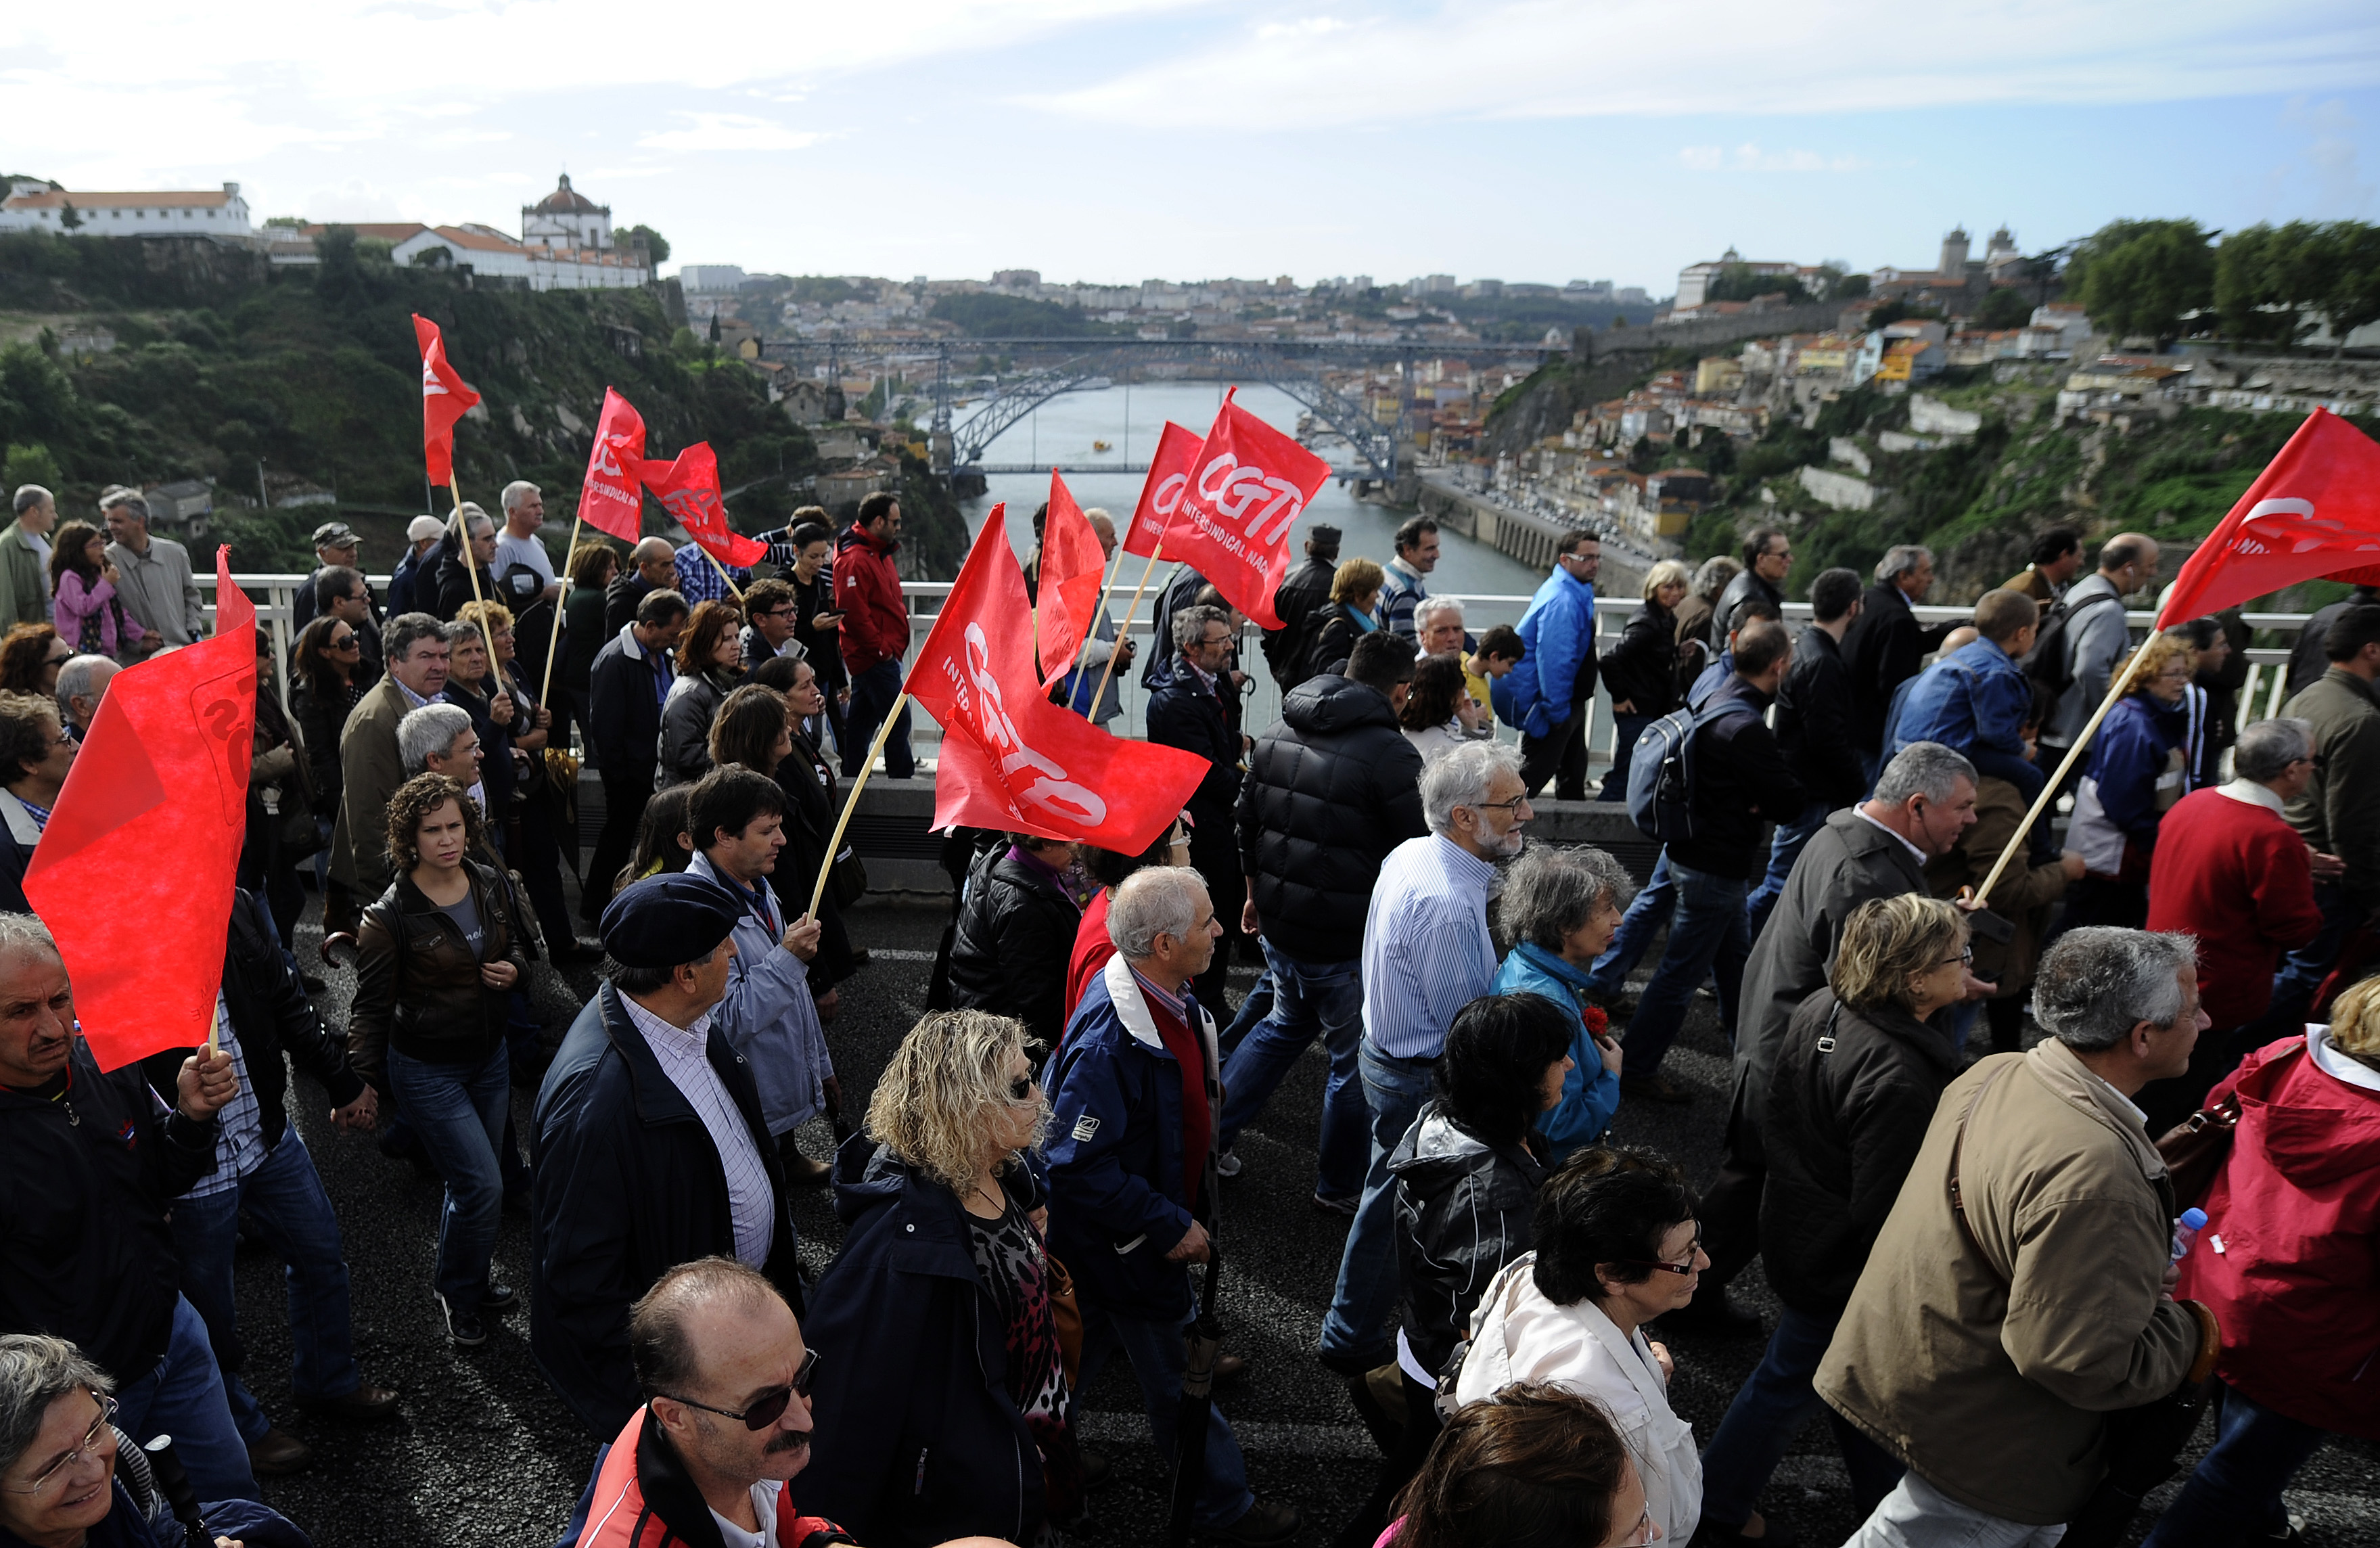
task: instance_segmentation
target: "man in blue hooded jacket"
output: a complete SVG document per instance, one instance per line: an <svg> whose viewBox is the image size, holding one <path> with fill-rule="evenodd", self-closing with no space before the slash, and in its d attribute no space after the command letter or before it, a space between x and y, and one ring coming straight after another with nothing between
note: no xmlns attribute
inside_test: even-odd
<svg viewBox="0 0 2380 1548"><path fill-rule="evenodd" d="M1586 762L1582 708L1593 696L1597 680L1594 582L1599 569L1599 539L1584 529L1567 531L1560 541L1553 571L1536 591L1517 628L1526 651L1521 662L1491 687L1491 701L1501 720L1523 730L1523 780L1532 798L1553 777L1558 799L1585 799Z"/></svg>

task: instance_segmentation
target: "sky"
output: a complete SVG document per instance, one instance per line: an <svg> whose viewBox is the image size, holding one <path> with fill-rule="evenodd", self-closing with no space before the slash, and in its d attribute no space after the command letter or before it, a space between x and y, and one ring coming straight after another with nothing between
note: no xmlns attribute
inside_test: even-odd
<svg viewBox="0 0 2380 1548"><path fill-rule="evenodd" d="M2366 0L1935 0L1923 6L1861 1L1494 0L1281 4L1219 0L913 0L894 6L710 0L664 8L621 0L247 0L228 9L122 0L110 6L10 6L0 18L0 167L89 190L241 186L255 219L478 221L508 231L566 168L579 190L666 236L675 263L736 263L752 272L987 278L995 268L1038 268L1050 281L1348 275L1613 281L1670 294L1679 268L1734 246L1747 258L1931 268L1945 230L2010 226L2027 252L2059 245L2118 217L2189 216L2216 229L2298 218L2380 220L2380 7Z"/></svg>

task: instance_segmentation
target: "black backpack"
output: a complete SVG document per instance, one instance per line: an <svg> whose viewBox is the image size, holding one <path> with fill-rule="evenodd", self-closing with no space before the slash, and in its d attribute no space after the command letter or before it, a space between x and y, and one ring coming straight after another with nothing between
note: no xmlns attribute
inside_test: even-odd
<svg viewBox="0 0 2380 1548"><path fill-rule="evenodd" d="M1699 709L1682 708L1650 723L1640 736L1632 750L1627 794L1629 815L1643 833L1665 844L1689 841L1694 836L1695 742L1702 728L1732 713L1756 718L1758 713L1742 699L1714 693Z"/></svg>
<svg viewBox="0 0 2380 1548"><path fill-rule="evenodd" d="M2025 676L2044 686L2053 701L2073 684L2072 623L2094 606L2105 603L2122 608L2121 598L2110 595L2094 595L2070 612L2067 602L2055 603L2046 609L2033 648L2022 664Z"/></svg>

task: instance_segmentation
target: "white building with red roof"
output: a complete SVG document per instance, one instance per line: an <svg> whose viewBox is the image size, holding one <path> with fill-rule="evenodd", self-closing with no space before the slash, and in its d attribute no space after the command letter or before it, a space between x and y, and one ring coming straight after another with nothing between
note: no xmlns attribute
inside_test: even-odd
<svg viewBox="0 0 2380 1548"><path fill-rule="evenodd" d="M209 236L245 240L255 234L237 182L225 182L219 190L170 190L108 192L78 191L33 184L28 178L0 203L0 230L40 230L60 235L111 237L160 236Z"/></svg>

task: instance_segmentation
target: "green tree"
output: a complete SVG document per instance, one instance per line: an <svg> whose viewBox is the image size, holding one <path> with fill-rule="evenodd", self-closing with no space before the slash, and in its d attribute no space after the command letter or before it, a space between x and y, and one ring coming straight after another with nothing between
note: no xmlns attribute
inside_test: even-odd
<svg viewBox="0 0 2380 1548"><path fill-rule="evenodd" d="M2034 309L2034 302L2021 287L2000 286L1992 290L1974 317L1974 326L1989 330L2004 330L2022 326L2029 319Z"/></svg>
<svg viewBox="0 0 2380 1548"><path fill-rule="evenodd" d="M2325 283L2321 262L2322 228L2302 221L2277 227L2263 224L2228 234L2216 252L2214 299L2225 335L2240 340L2294 341L2308 326L2302 312L2318 304Z"/></svg>
<svg viewBox="0 0 2380 1548"><path fill-rule="evenodd" d="M1735 262L1723 265L1719 274L1706 290L1706 299L1711 301L1747 301L1762 296L1782 292L1788 303L1797 303L1808 299L1807 293L1797 274L1756 274L1748 263Z"/></svg>
<svg viewBox="0 0 2380 1548"><path fill-rule="evenodd" d="M620 245L626 247L644 246L652 264L658 265L668 261L672 250L670 244L660 233L646 225L639 224L628 228L619 236Z"/></svg>
<svg viewBox="0 0 2380 1548"><path fill-rule="evenodd" d="M2380 319L2380 228L2362 222L2338 222L2325 227L2323 248L2328 279L2321 299L2337 350L2343 349L2346 335Z"/></svg>
<svg viewBox="0 0 2380 1548"><path fill-rule="evenodd" d="M71 231L79 228L84 224L82 215L69 201L62 205L61 225L64 229Z"/></svg>
<svg viewBox="0 0 2380 1548"><path fill-rule="evenodd" d="M2113 221L2079 245L2070 262L2067 281L2095 323L2117 338L2137 335L2160 340L2180 336L2192 315L2210 310L2214 303L2215 255L2208 234L2192 219Z"/></svg>
<svg viewBox="0 0 2380 1548"><path fill-rule="evenodd" d="M5 446L5 459L0 461L0 487L11 491L29 482L55 490L64 481L58 464L45 445L35 442L25 445Z"/></svg>
<svg viewBox="0 0 2380 1548"><path fill-rule="evenodd" d="M1846 300L1863 298L1869 294L1870 278L1865 273L1852 273L1840 275L1831 286L1827 299L1834 300Z"/></svg>

